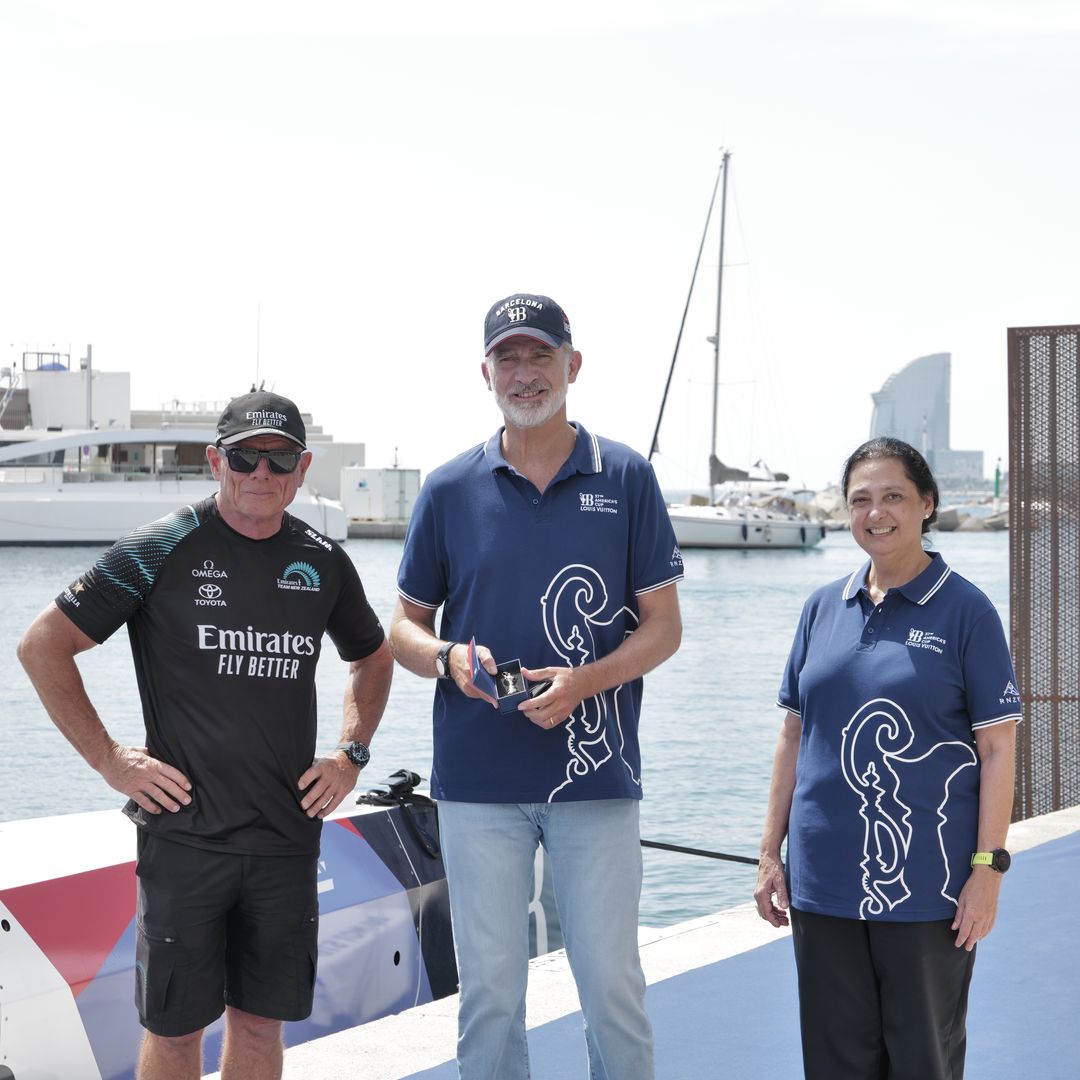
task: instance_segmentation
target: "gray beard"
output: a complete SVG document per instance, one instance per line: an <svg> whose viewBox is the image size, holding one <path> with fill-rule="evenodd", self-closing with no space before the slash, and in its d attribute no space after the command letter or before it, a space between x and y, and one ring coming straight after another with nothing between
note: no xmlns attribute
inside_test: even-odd
<svg viewBox="0 0 1080 1080"><path fill-rule="evenodd" d="M511 397L495 393L495 401L505 419L516 427L526 429L538 427L545 423L559 411L566 399L566 386L560 391L550 390L544 408L521 405L513 401Z"/></svg>

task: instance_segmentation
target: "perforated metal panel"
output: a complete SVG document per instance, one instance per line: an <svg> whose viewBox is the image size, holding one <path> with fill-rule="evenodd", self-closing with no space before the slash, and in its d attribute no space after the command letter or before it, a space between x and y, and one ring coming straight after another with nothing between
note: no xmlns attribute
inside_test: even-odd
<svg viewBox="0 0 1080 1080"><path fill-rule="evenodd" d="M1035 327L1008 330L1010 434L1011 645L1023 704L1024 723L1018 729L1017 787L1014 820L1080 804L1080 326Z"/></svg>

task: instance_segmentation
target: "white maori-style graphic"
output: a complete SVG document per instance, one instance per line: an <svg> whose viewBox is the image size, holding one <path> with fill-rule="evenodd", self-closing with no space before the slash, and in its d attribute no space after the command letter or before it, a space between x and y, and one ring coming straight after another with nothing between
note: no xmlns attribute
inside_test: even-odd
<svg viewBox="0 0 1080 1080"><path fill-rule="evenodd" d="M891 700L881 698L864 703L843 729L841 751L843 775L848 785L859 795L863 805L859 812L865 823L863 854L860 866L865 897L860 905L860 918L875 917L904 903L911 894L905 879L909 856L931 861L926 865L940 866L940 895L955 903L957 898L950 894L950 872L943 833L948 824L949 784L959 772L978 763L975 751L969 744L960 741L938 742L922 755L905 757L916 736L904 709ZM919 770L919 786L942 794L936 809L936 836L921 835L912 820L912 807L905 801L900 770L912 765Z"/></svg>
<svg viewBox="0 0 1080 1080"><path fill-rule="evenodd" d="M569 667L581 666L597 658L592 628L610 626L622 617L626 622L625 638L636 628L638 617L625 605L608 612L609 601L607 588L600 574L593 567L572 563L555 574L541 599L543 625L549 642ZM565 779L549 793L548 802L554 801L563 789L600 768L617 753L636 784L640 785L640 776L636 775L623 755L625 742L619 714L620 698L626 688L619 686L613 690L584 700L564 725L569 755ZM612 738L617 745L613 751Z"/></svg>

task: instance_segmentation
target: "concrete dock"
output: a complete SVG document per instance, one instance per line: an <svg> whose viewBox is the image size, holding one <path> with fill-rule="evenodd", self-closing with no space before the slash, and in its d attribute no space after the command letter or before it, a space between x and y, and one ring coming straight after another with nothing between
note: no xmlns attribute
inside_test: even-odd
<svg viewBox="0 0 1080 1080"><path fill-rule="evenodd" d="M1080 807L1012 825L1008 845L1016 857L1003 886L997 927L979 949L969 1009L967 1074L970 1080L1010 1080L1035 1075L1045 1080L1078 1080L1080 1074L1071 1037L1080 1015ZM792 1080L802 1076L794 966L788 932L773 929L748 904L659 930L641 929L641 951L656 1039L657 1080L749 1080L760 1075ZM454 1080L457 995L286 1050L284 1080ZM559 951L532 961L527 1004L532 1080L585 1080L587 1069L577 997L564 952Z"/></svg>

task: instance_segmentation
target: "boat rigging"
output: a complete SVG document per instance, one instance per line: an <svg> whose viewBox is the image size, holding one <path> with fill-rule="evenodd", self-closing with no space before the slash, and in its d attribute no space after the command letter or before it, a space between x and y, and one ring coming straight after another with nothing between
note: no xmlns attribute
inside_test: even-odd
<svg viewBox="0 0 1080 1080"><path fill-rule="evenodd" d="M752 501L749 488L752 478L749 471L723 465L718 456L720 352L727 192L731 152L724 148L711 198L648 456L650 461L659 450L659 433L706 242L718 191L720 195L719 256L714 331L707 339L713 347L711 447L709 457L709 501L703 506L693 497L686 503L669 504L668 510L680 548L801 548L814 546L824 537L825 527L796 512L791 494L769 490L757 504ZM788 475L765 470L768 483L788 481ZM726 497L717 498L717 489L728 485ZM744 486L734 490L730 487L734 482Z"/></svg>

